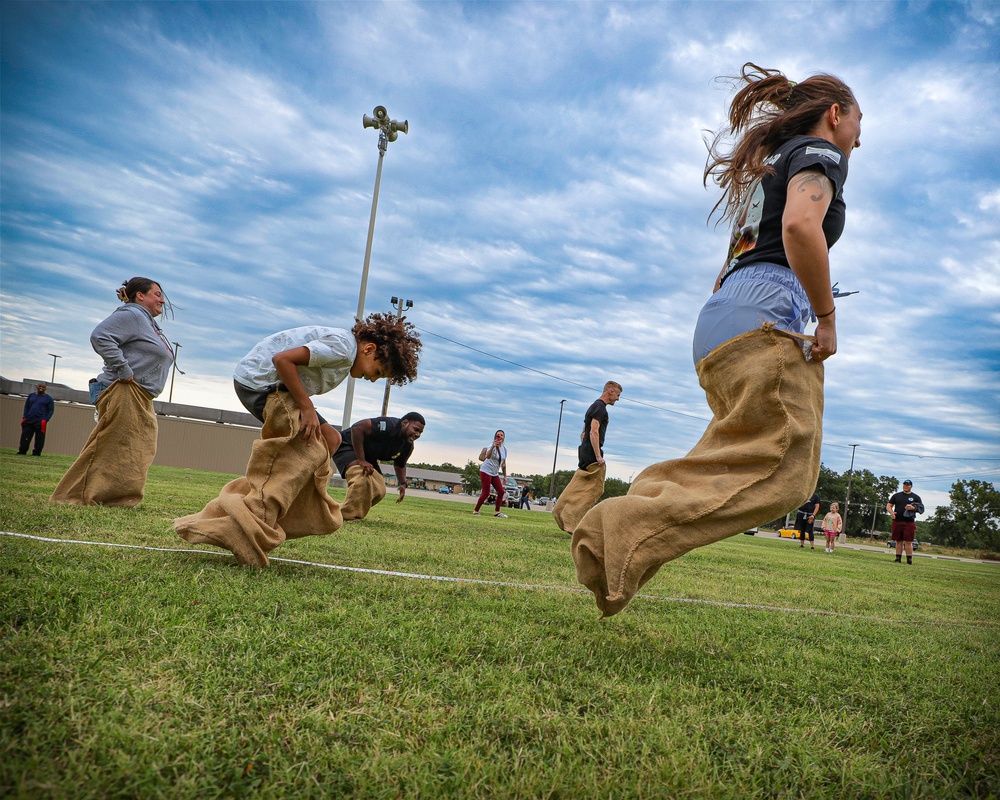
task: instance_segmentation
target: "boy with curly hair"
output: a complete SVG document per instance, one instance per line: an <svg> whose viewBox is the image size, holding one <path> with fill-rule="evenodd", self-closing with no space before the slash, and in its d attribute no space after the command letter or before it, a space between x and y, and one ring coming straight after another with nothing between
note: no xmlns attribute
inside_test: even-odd
<svg viewBox="0 0 1000 800"><path fill-rule="evenodd" d="M339 505L325 491L331 472L330 458L343 441L340 432L319 415L310 397L331 391L349 376L375 381L385 377L391 385L402 385L415 379L422 343L410 323L389 313L373 313L349 330L317 326L306 326L278 332L259 342L238 364L234 374L234 388L243 406L263 424L262 437L254 443L246 475L231 482L200 512L174 520L174 528L181 537L192 543L210 543L232 551L240 564L264 567L269 564L267 553L288 538L334 533L343 523Z"/></svg>

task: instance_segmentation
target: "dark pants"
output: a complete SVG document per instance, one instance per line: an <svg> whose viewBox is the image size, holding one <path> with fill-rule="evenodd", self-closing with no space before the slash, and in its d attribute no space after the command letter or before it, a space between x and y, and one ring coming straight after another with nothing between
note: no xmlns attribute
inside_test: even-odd
<svg viewBox="0 0 1000 800"><path fill-rule="evenodd" d="M798 529L800 542L804 545L806 538L812 543L814 542L814 523L808 519L808 515L803 515L798 512L796 522L796 528Z"/></svg>
<svg viewBox="0 0 1000 800"><path fill-rule="evenodd" d="M41 455L44 446L46 435L42 428L43 421L40 420L36 421L29 421L21 423L22 433L20 438L18 454L26 454L33 437L34 437L34 444L33 455L37 456Z"/></svg>

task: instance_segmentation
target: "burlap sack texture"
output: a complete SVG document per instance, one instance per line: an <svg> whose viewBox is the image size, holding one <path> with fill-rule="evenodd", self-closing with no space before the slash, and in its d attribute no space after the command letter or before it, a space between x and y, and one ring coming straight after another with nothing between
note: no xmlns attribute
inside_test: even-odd
<svg viewBox="0 0 1000 800"><path fill-rule="evenodd" d="M152 396L134 381L114 381L97 399L98 422L77 459L61 479L51 497L51 501L74 504L134 507L142 501L148 472L156 453L157 425Z"/></svg>
<svg viewBox="0 0 1000 800"><path fill-rule="evenodd" d="M580 521L597 502L603 494L606 475L606 464L595 463L588 466L586 470L577 469L570 482L560 495L552 513L557 524L563 531L572 534Z"/></svg>
<svg viewBox="0 0 1000 800"><path fill-rule="evenodd" d="M372 507L382 501L386 495L386 487L384 477L378 469L370 475L365 475L360 464L348 468L345 475L348 485L344 503L340 508L344 521L363 519L369 512Z"/></svg>
<svg viewBox="0 0 1000 800"><path fill-rule="evenodd" d="M705 433L686 457L653 465L638 475L626 496L605 500L593 508L577 526L571 544L578 580L592 591L603 617L622 611L638 590L665 563L693 549L739 533L779 517L803 502L814 490L819 475L823 404L823 364L805 359L800 341L767 326L725 342L698 363L697 374L714 416Z"/></svg>
<svg viewBox="0 0 1000 800"><path fill-rule="evenodd" d="M192 543L208 543L231 551L241 565L264 567L269 565L268 553L288 539L314 535L328 535L338 530L343 522L339 506L326 492L331 473L330 456L323 437L316 435L308 445L300 436L299 410L287 392L278 391L270 395L265 406L262 439L255 441L245 477L238 478L225 485L217 498L210 501L201 512L173 520L174 528L182 538Z"/></svg>

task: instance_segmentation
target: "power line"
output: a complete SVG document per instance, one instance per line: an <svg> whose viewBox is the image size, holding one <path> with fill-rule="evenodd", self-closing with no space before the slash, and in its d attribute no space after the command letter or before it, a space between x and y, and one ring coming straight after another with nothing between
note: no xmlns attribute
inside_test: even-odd
<svg viewBox="0 0 1000 800"><path fill-rule="evenodd" d="M925 481L956 478L963 479L968 479L980 477L987 477L999 474L994 470L986 470L984 471L944 474L924 476L916 476L917 480Z"/></svg>
<svg viewBox="0 0 1000 800"><path fill-rule="evenodd" d="M603 387L599 389L569 380L526 365L521 364L470 346L420 327L413 325L420 331L474 352L516 367L536 373L560 382L599 393L603 391ZM620 399L634 404L676 415L705 422L710 422L708 418L659 406L630 398L623 395Z"/></svg>
<svg viewBox="0 0 1000 800"><path fill-rule="evenodd" d="M964 461L984 462L1000 462L1000 458L992 457L947 456L935 456L904 452L888 451L860 446L857 448L866 452L890 455L910 457L921 459ZM848 448L852 445L844 445L828 444L832 447ZM823 445L828 445L825 441Z"/></svg>
<svg viewBox="0 0 1000 800"><path fill-rule="evenodd" d="M563 383L596 392L600 392L604 389L589 386L498 356L420 327L413 325L420 331L476 353L525 370L536 373ZM1000 462L1000 458L989 457L941 456L933 456L902 452L879 450L858 445L857 449L871 453L927 459L984 462ZM710 423L709 418L675 410L638 400L623 395L620 400L675 415ZM840 445L824 442L825 447L850 448L852 445Z"/></svg>

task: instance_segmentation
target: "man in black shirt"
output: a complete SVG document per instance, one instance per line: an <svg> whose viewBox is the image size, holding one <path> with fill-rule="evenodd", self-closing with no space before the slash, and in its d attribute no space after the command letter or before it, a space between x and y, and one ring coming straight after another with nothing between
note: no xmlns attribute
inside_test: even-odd
<svg viewBox="0 0 1000 800"><path fill-rule="evenodd" d="M386 488L379 461L392 460L399 487L398 503L403 501L407 487L406 464L413 451L414 443L422 434L426 422L418 412L410 412L401 418L379 417L360 420L342 433L342 443L333 456L334 463L348 483L347 493L341 511L344 520L363 519L373 506L385 498Z"/></svg>
<svg viewBox="0 0 1000 800"><path fill-rule="evenodd" d="M891 537L895 544L895 561L900 563L904 546L907 558L907 563L912 565L913 544L915 533L915 518L917 514L924 512L924 506L919 495L912 492L912 482L908 479L902 483L902 491L895 494L888 500L887 509L892 516L891 531Z"/></svg>
<svg viewBox="0 0 1000 800"><path fill-rule="evenodd" d="M553 510L553 516L561 529L572 534L577 524L603 495L606 472L606 466L603 454L603 446L609 418L607 407L616 403L622 392L622 386L612 380L605 384L603 393L589 408L586 413L578 454L578 467L570 483L559 497L559 503Z"/></svg>

